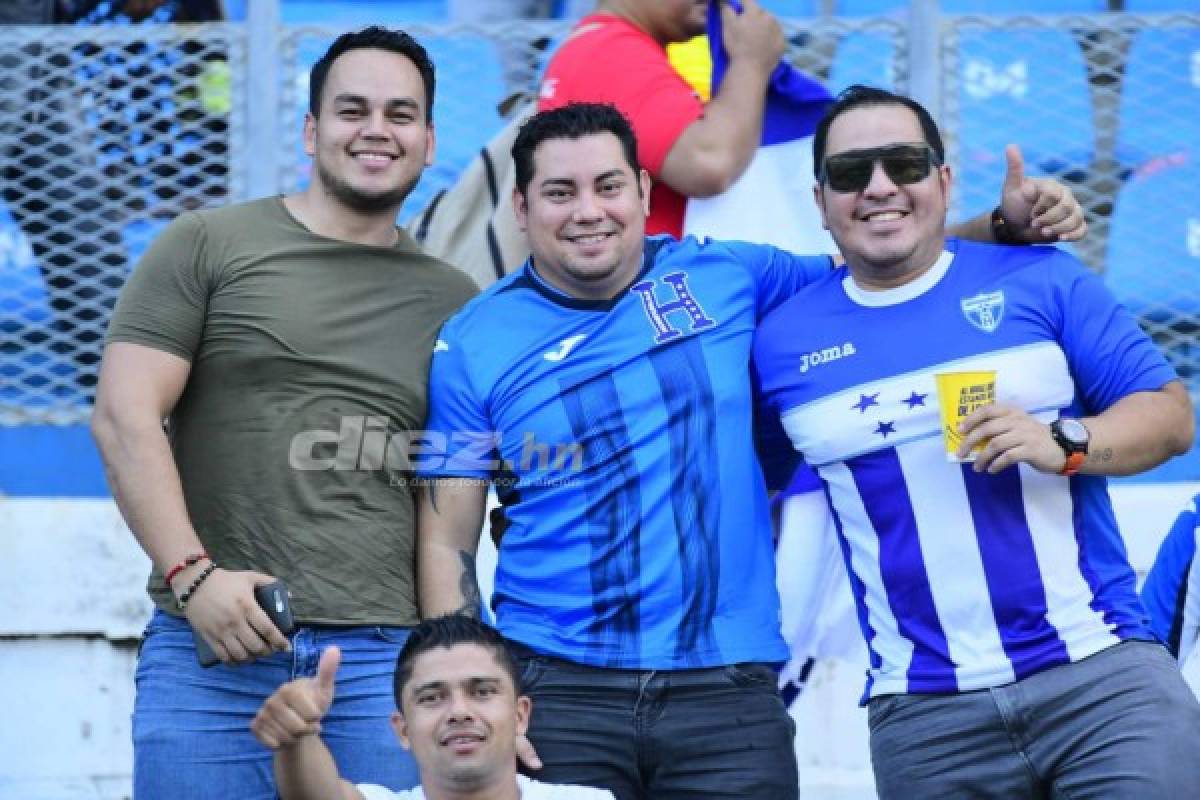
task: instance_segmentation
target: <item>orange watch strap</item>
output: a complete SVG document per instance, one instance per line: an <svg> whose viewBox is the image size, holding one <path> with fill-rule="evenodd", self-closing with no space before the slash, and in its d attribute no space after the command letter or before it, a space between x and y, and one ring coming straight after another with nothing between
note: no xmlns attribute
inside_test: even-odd
<svg viewBox="0 0 1200 800"><path fill-rule="evenodd" d="M1064 476L1072 476L1078 473L1086 459L1086 454L1077 452L1067 455L1065 464L1058 474Z"/></svg>

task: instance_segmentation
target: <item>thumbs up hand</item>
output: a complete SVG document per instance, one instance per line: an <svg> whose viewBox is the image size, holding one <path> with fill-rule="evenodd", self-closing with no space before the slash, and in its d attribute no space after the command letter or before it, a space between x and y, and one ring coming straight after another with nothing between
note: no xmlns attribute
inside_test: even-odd
<svg viewBox="0 0 1200 800"><path fill-rule="evenodd" d="M334 698L336 673L341 659L340 649L332 645L321 654L316 677L297 679L284 684L267 699L251 723L251 730L261 743L274 750L290 746L306 736L319 734L321 720L328 711Z"/></svg>
<svg viewBox="0 0 1200 800"><path fill-rule="evenodd" d="M1024 243L1051 243L1057 241L1073 241L1081 239L1087 231L1087 225L1082 208L1070 189L1055 179L1025 177L1023 158L1019 147L1009 144L1005 151L1007 166L1001 199L1001 212L1013 235Z"/></svg>

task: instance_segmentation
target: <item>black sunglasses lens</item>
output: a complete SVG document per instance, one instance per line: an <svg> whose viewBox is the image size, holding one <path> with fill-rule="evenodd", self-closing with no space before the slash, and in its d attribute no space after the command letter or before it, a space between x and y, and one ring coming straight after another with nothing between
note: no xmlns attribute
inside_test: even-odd
<svg viewBox="0 0 1200 800"><path fill-rule="evenodd" d="M876 161L881 162L888 177L897 185L907 185L921 181L929 175L934 160L932 150L910 147L888 148L885 152L869 151L853 154L831 156L826 161L825 170L827 182L832 189L839 192L860 192L870 183Z"/></svg>
<svg viewBox="0 0 1200 800"><path fill-rule="evenodd" d="M886 173L893 182L898 185L912 184L921 181L929 175L931 165L929 157L925 154L909 154L907 155L898 155L886 156L881 159Z"/></svg>
<svg viewBox="0 0 1200 800"><path fill-rule="evenodd" d="M870 156L830 157L826 163L826 176L830 187L836 191L843 192L860 191L868 185L874 166L874 158Z"/></svg>

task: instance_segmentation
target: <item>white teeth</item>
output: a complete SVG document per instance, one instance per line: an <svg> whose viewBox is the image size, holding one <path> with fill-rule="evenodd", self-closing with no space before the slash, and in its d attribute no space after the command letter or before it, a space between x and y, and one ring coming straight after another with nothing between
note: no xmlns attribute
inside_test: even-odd
<svg viewBox="0 0 1200 800"><path fill-rule="evenodd" d="M586 244L594 244L603 241L609 234L596 234L594 235L573 237L575 242Z"/></svg>
<svg viewBox="0 0 1200 800"><path fill-rule="evenodd" d="M903 214L897 211L889 211L887 212L882 212L869 214L865 217L869 221L889 221L902 218Z"/></svg>
<svg viewBox="0 0 1200 800"><path fill-rule="evenodd" d="M391 157L383 154L367 153L358 153L355 157L361 160L369 161L379 163L385 163L391 161Z"/></svg>

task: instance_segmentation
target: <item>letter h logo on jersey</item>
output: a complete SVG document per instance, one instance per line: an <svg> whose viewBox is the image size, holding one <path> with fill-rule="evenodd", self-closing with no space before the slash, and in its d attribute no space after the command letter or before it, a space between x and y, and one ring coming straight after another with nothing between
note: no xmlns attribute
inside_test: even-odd
<svg viewBox="0 0 1200 800"><path fill-rule="evenodd" d="M690 331L694 332L714 326L716 322L708 316L692 294L688 286L686 273L680 271L666 274L661 279L667 286L667 291L673 291L675 299L664 303L659 301L656 291L657 280L646 280L633 285L631 289L640 294L645 312L656 332L655 343L660 344L682 336L684 332L672 324L666 315L681 311L687 314L691 321Z"/></svg>

